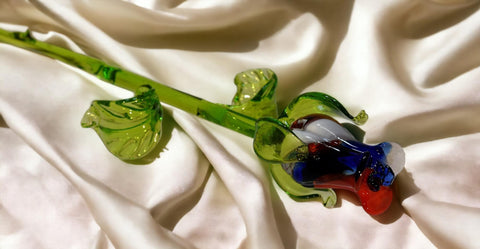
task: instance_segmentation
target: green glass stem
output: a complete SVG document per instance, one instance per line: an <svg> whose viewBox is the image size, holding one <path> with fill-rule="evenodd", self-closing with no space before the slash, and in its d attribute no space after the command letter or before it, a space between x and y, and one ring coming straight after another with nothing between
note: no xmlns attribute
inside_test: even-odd
<svg viewBox="0 0 480 249"><path fill-rule="evenodd" d="M32 51L39 54L55 59L94 75L104 81L125 89L134 92L142 86L147 85L151 86L159 97L160 101L217 124L253 138L255 133L255 127L256 119L229 109L228 105L216 104L191 95L159 83L155 81L123 69L109 65L98 59L71 51L51 44L36 40L31 34L29 30L22 32L12 32L0 29L0 42L1 42Z"/></svg>
<svg viewBox="0 0 480 249"><path fill-rule="evenodd" d="M36 40L28 30L24 32L12 32L0 29L0 42L8 44L52 58L96 76L101 80L135 93L133 98L118 100L94 100L81 121L82 127L94 129L110 152L118 158L130 162L144 158L156 147L162 134L162 108L160 102L173 106L194 115L253 138L253 148L259 158L272 163L271 170L273 177L284 191L296 199L320 198L325 206L330 207L335 205L337 198L333 189L320 189L303 186L292 177L290 166L294 166L299 162L309 161L310 147L291 130L299 125L297 120L318 116L339 116L360 125L367 121L368 116L363 110L355 116L351 115L339 101L327 94L318 92L304 93L297 97L278 115L275 93L278 78L271 69L252 69L237 74L234 80L237 90L231 105L216 104L188 94L129 71L107 64L101 60L44 42ZM358 130L352 134L360 134ZM284 167L290 169L288 173Z"/></svg>

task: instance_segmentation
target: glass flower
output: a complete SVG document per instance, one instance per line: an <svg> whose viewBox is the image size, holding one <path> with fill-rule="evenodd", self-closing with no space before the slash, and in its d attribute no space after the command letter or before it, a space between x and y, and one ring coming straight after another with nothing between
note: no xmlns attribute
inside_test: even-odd
<svg viewBox="0 0 480 249"><path fill-rule="evenodd" d="M328 192L328 189L341 189L350 191L356 194L366 212L372 215L378 215L387 210L393 200L392 184L396 175L401 171L404 165L404 153L401 147L396 143L384 142L377 145L368 145L361 142L363 134L358 127L349 123L341 124L331 116L338 116L352 120L356 124L363 124L369 118L363 110L354 118L335 98L323 93L305 93L292 101L283 112L277 120L268 118L261 119L257 124L257 133L254 140L254 148L257 155L265 160L282 165L272 167L272 173L279 184L286 192L296 198L304 198L320 197L326 206L332 207L337 199L333 191Z"/></svg>
<svg viewBox="0 0 480 249"><path fill-rule="evenodd" d="M384 142L377 145L367 145L360 142L345 128L333 118L320 114L314 114L296 120L290 127L292 131L309 148L306 156L297 162L283 163L282 168L298 183L306 187L320 189L325 188L342 189L354 192L358 197L363 207L367 213L374 215L382 213L388 209L393 198L392 185L395 176L402 170L404 163L404 154L400 146L394 143Z"/></svg>
<svg viewBox="0 0 480 249"><path fill-rule="evenodd" d="M12 32L0 29L0 41L53 58L97 76L101 80L136 93L134 98L114 101L94 101L82 120L82 127L92 127L100 137L109 151L122 160L131 161L145 157L159 142L162 131L162 110L160 101L207 120L253 138L253 147L256 154L262 159L271 163L271 172L273 177L284 191L295 199L320 199L327 208L335 205L337 198L333 189L344 189L355 193L367 213L374 215L382 213L389 207L393 197L392 184L396 175L401 171L404 163L404 152L398 144L385 142L375 145L362 144L363 131L356 126L365 123L369 116L362 110L356 117L351 115L340 102L328 94L316 92L305 93L295 98L278 116L275 95L277 78L271 69L253 69L237 74L234 80L237 90L231 105L216 104L174 89L132 72L111 66L100 60L34 39L30 31ZM341 124L335 120L334 116L348 120L354 123Z"/></svg>

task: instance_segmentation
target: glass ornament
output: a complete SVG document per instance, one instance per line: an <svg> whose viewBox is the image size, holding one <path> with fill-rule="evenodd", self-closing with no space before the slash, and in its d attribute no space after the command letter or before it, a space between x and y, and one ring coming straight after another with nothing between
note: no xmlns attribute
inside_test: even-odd
<svg viewBox="0 0 480 249"><path fill-rule="evenodd" d="M362 144L363 131L356 126L367 122L368 116L363 110L356 116L351 115L340 102L328 94L316 92L305 93L297 97L278 115L275 93L278 78L271 69L253 69L238 73L234 79L237 90L231 105L213 103L172 88L124 69L109 65L98 59L34 39L29 30L22 32L12 32L0 29L0 42L28 50L60 61L94 75L104 81L133 92L135 96L131 99L112 101L94 101L82 119L82 126L94 129L110 152L122 160L130 161L140 159L148 155L158 144L162 131L162 111L160 101L217 124L253 138L253 148L258 157L270 163L270 172L280 187L293 198L300 200L321 200L326 207L334 207L337 197L333 189L344 189L356 194L365 211L372 215L377 215L387 210L393 198L392 183L404 166L404 152L398 144L386 142L375 145ZM338 117L354 122L340 124L334 117Z"/></svg>

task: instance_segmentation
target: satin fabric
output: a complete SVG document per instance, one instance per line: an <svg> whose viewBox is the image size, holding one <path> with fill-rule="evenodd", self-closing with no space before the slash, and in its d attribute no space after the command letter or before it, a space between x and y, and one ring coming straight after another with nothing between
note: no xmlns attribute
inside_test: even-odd
<svg viewBox="0 0 480 249"><path fill-rule="evenodd" d="M309 91L321 91L336 97L353 113L365 108L371 119L362 127L366 132L365 141L372 144L387 141L397 142L406 149L406 164L395 183L396 199L387 213L373 217L363 211L358 200L350 193L338 191L338 205L330 210L317 201L297 202L285 194L270 177L267 164L255 156L250 138L194 117L180 110L165 105L164 138L156 150L156 160L144 166L124 163L109 153L93 130L80 128L81 117L93 100L127 98L129 93L56 61L4 44L0 47L0 249L77 248L105 249L140 248L258 249L265 248L479 248L480 216L480 50L480 1L469 0L329 1L230 0L226 1L183 0L80 0L76 1L2 0L0 4L0 27L14 31L32 30L35 38L93 56L213 102L229 104L236 90L232 80L236 73L252 68L272 68L278 76L277 98L281 109L298 94Z"/></svg>

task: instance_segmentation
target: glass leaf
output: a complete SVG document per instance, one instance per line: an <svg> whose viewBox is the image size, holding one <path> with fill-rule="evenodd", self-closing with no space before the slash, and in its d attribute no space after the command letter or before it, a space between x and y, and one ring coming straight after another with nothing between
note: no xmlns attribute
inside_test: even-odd
<svg viewBox="0 0 480 249"><path fill-rule="evenodd" d="M334 190L329 188L327 189L321 189L307 188L298 183L284 170L280 164L272 164L270 170L274 179L281 188L291 197L300 201L303 200L311 200L317 198L323 203L325 207L330 208L334 206L337 202L337 198L336 194Z"/></svg>
<svg viewBox="0 0 480 249"><path fill-rule="evenodd" d="M280 163L292 162L304 159L308 154L308 146L300 140L289 128L275 119L266 117L259 119L256 124L256 130L254 140L254 149L256 154L261 158L269 162Z"/></svg>
<svg viewBox="0 0 480 249"><path fill-rule="evenodd" d="M357 116L352 116L345 108L340 102L331 96L324 93L316 92L309 92L301 95L294 99L284 110L278 119L280 120L289 126L297 119L305 116L318 113L327 115L332 116L340 116L349 119L353 121L359 125L363 124L368 120L368 116L363 109Z"/></svg>
<svg viewBox="0 0 480 249"><path fill-rule="evenodd" d="M277 83L277 77L273 71L269 69L254 69L246 71L237 74L234 80L234 82L237 87L237 91L232 101L232 105L228 107L235 111L246 115L256 119L263 117L277 117L278 114L275 96L275 90Z"/></svg>
<svg viewBox="0 0 480 249"><path fill-rule="evenodd" d="M93 101L90 107L86 112L81 122L83 128L93 128L97 133L109 151L117 157L123 160L134 160L142 158L146 155L157 145L160 140L162 129L162 109L158 97L153 89L149 86L142 86L135 92L135 96L132 98L114 101L101 100L97 101Z"/></svg>

